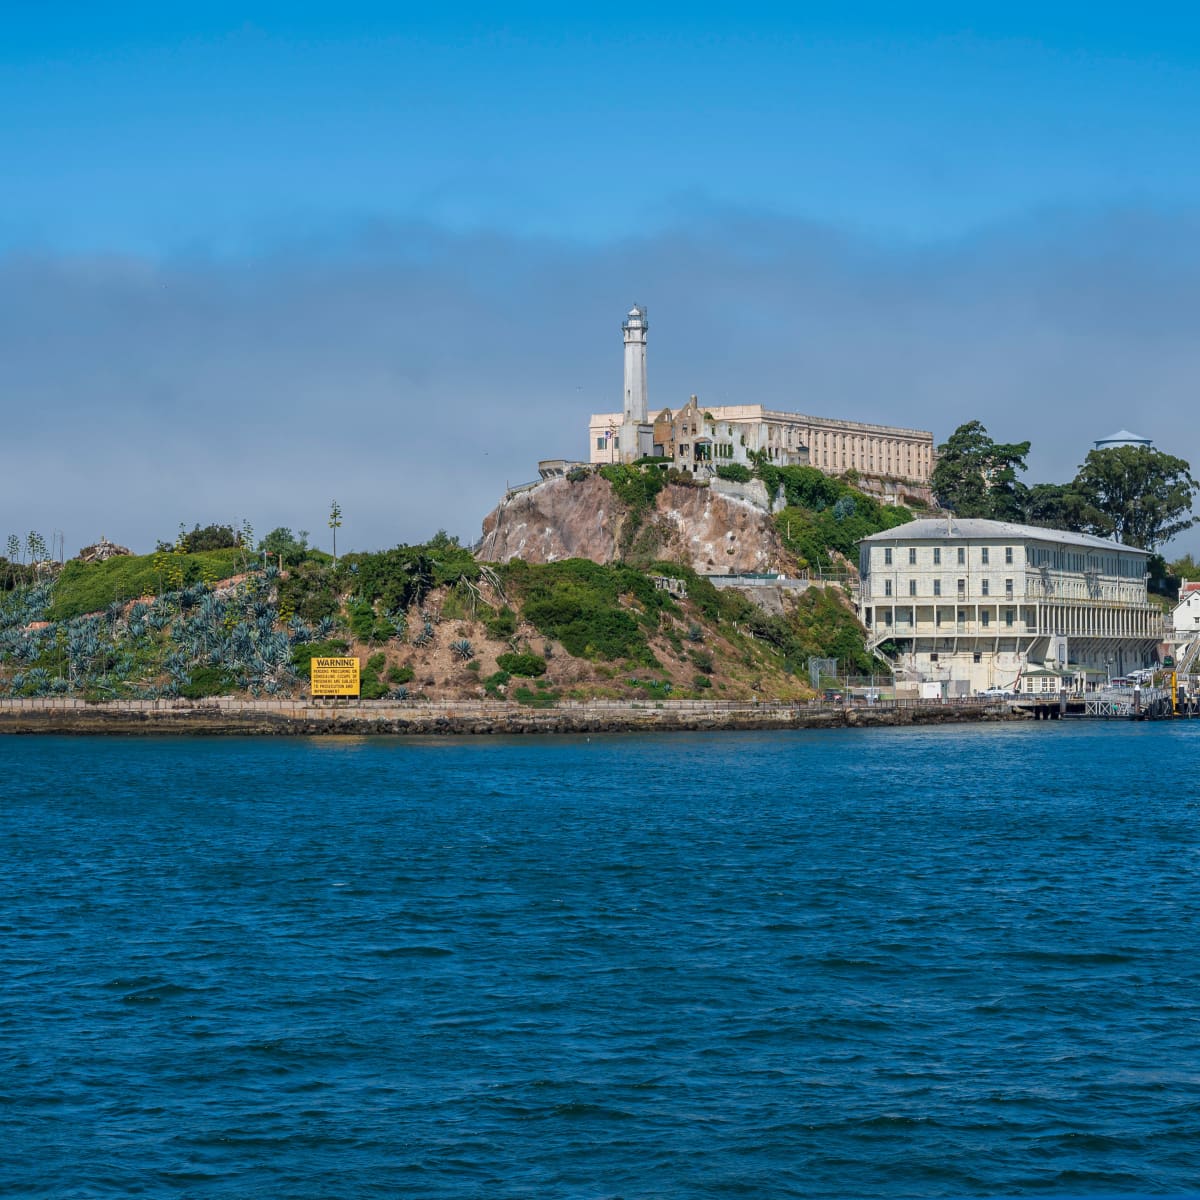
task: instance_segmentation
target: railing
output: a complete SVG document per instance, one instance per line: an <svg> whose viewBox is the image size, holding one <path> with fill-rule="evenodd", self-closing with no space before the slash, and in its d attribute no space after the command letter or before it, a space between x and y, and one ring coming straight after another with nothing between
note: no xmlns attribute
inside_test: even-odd
<svg viewBox="0 0 1200 1200"><path fill-rule="evenodd" d="M808 570L803 570L795 576L789 576L749 573L736 573L707 575L701 576L718 588L780 586L786 588L806 588L810 582Z"/></svg>
<svg viewBox="0 0 1200 1200"><path fill-rule="evenodd" d="M539 486L546 481L540 479L516 485L511 485L506 488L505 497L509 498L517 494L531 490Z"/></svg>
<svg viewBox="0 0 1200 1200"><path fill-rule="evenodd" d="M96 703L72 697L0 698L0 712L75 711L158 713L219 712L229 714L276 713L301 717L313 712L385 718L392 710L414 715L498 715L505 712L526 717L557 712L608 713L656 711L731 713L779 715L797 712L838 711L848 708L907 709L963 706L977 708L1008 704L1007 698L980 696L928 699L901 697L877 698L847 696L836 700L815 699L805 700L756 699L728 700L659 699L628 699L561 700L544 710L510 701L487 698L466 700L314 700L309 698L275 699L210 698L196 701L180 699L107 701Z"/></svg>

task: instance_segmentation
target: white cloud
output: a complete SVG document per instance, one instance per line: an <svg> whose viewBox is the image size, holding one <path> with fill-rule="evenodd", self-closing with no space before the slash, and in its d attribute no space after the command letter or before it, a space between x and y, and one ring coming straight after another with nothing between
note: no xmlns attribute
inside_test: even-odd
<svg viewBox="0 0 1200 1200"><path fill-rule="evenodd" d="M506 483L533 478L539 457L586 454L585 419L594 410L620 406L621 314L634 299L649 304L651 405L682 402L691 391L711 402L758 402L826 415L931 428L940 441L961 421L979 417L999 440L1032 439L1031 479L1068 479L1095 438L1125 425L1151 436L1159 447L1200 462L1200 435L1190 418L1200 359L1193 327L1199 269L1195 215L1139 213L1076 221L1063 213L946 244L889 247L809 224L728 212L668 233L598 246L496 235L452 235L431 228L374 226L335 243L309 240L240 260L10 256L0 261L0 408L5 420L0 532L65 529L69 551L105 535L143 550L185 523L250 518L260 532L281 523L324 537L329 501L336 496L346 513L340 544L366 549L423 538L441 526L470 540Z"/></svg>

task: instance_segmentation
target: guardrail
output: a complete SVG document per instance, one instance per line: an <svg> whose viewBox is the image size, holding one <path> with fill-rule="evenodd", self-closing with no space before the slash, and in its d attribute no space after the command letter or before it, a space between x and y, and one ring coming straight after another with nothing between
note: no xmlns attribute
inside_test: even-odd
<svg viewBox="0 0 1200 1200"><path fill-rule="evenodd" d="M560 700L550 709L537 709L513 701L489 699L448 700L338 699L285 698L281 699L216 697L199 700L180 699L91 701L66 697L0 698L0 711L102 711L140 713L162 713L203 711L233 713L293 713L305 710L383 714L388 711L471 714L495 714L500 712L573 711L619 712L656 710L725 713L776 713L855 709L977 708L1006 705L1011 701L994 697L977 696L945 699L889 698L871 699L855 697L842 700L700 700L672 698Z"/></svg>

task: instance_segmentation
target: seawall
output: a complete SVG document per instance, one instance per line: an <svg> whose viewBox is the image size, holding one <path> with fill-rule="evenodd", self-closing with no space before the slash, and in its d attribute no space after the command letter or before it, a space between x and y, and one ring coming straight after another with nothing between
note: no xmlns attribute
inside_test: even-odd
<svg viewBox="0 0 1200 1200"><path fill-rule="evenodd" d="M90 703L74 699L0 699L0 734L227 735L311 736L316 735L466 735L800 729L924 725L1028 719L1005 703L935 703L905 702L867 707L773 702L672 701L636 703L625 701L564 702L551 709L537 709L506 702L478 701L397 704L384 701L323 701L226 698L198 701L173 700Z"/></svg>

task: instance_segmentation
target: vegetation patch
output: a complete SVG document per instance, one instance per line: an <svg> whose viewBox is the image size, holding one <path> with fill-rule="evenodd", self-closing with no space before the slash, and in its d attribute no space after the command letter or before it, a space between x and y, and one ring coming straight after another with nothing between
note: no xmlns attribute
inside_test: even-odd
<svg viewBox="0 0 1200 1200"><path fill-rule="evenodd" d="M504 578L523 599L521 615L547 638L560 642L570 655L593 660L615 660L627 658L652 666L657 665L646 636L646 629L656 629L662 612L679 610L667 592L658 590L646 575L625 565L601 565L577 558L548 564L508 563ZM622 603L624 597L640 604L645 625L640 623Z"/></svg>
<svg viewBox="0 0 1200 1200"><path fill-rule="evenodd" d="M720 465L716 468L716 474L719 479L741 483L751 482L753 474L749 468L739 463L732 464Z"/></svg>
<svg viewBox="0 0 1200 1200"><path fill-rule="evenodd" d="M189 699L196 699L229 694L237 689L237 681L229 671L221 667L209 666L199 666L192 670L189 681L179 689L179 695Z"/></svg>
<svg viewBox="0 0 1200 1200"><path fill-rule="evenodd" d="M529 677L543 676L547 668L546 660L540 656L532 653L505 653L497 656L497 664L500 669L508 674Z"/></svg>
<svg viewBox="0 0 1200 1200"><path fill-rule="evenodd" d="M381 652L369 657L360 674L360 698L369 700L380 699L387 695L389 690L388 686L380 677L386 663L386 656Z"/></svg>
<svg viewBox="0 0 1200 1200"><path fill-rule="evenodd" d="M350 645L343 639L330 639L325 641L304 643L294 647L292 653L292 663L298 675L307 678L310 672L312 658L336 657L347 656Z"/></svg>
<svg viewBox="0 0 1200 1200"><path fill-rule="evenodd" d="M146 595L155 595L233 576L244 569L245 563L240 549L224 549L191 554L178 553L115 557L102 562L85 563L75 560L66 563L58 575L47 617L53 621L62 621L104 610L115 602L125 602Z"/></svg>

